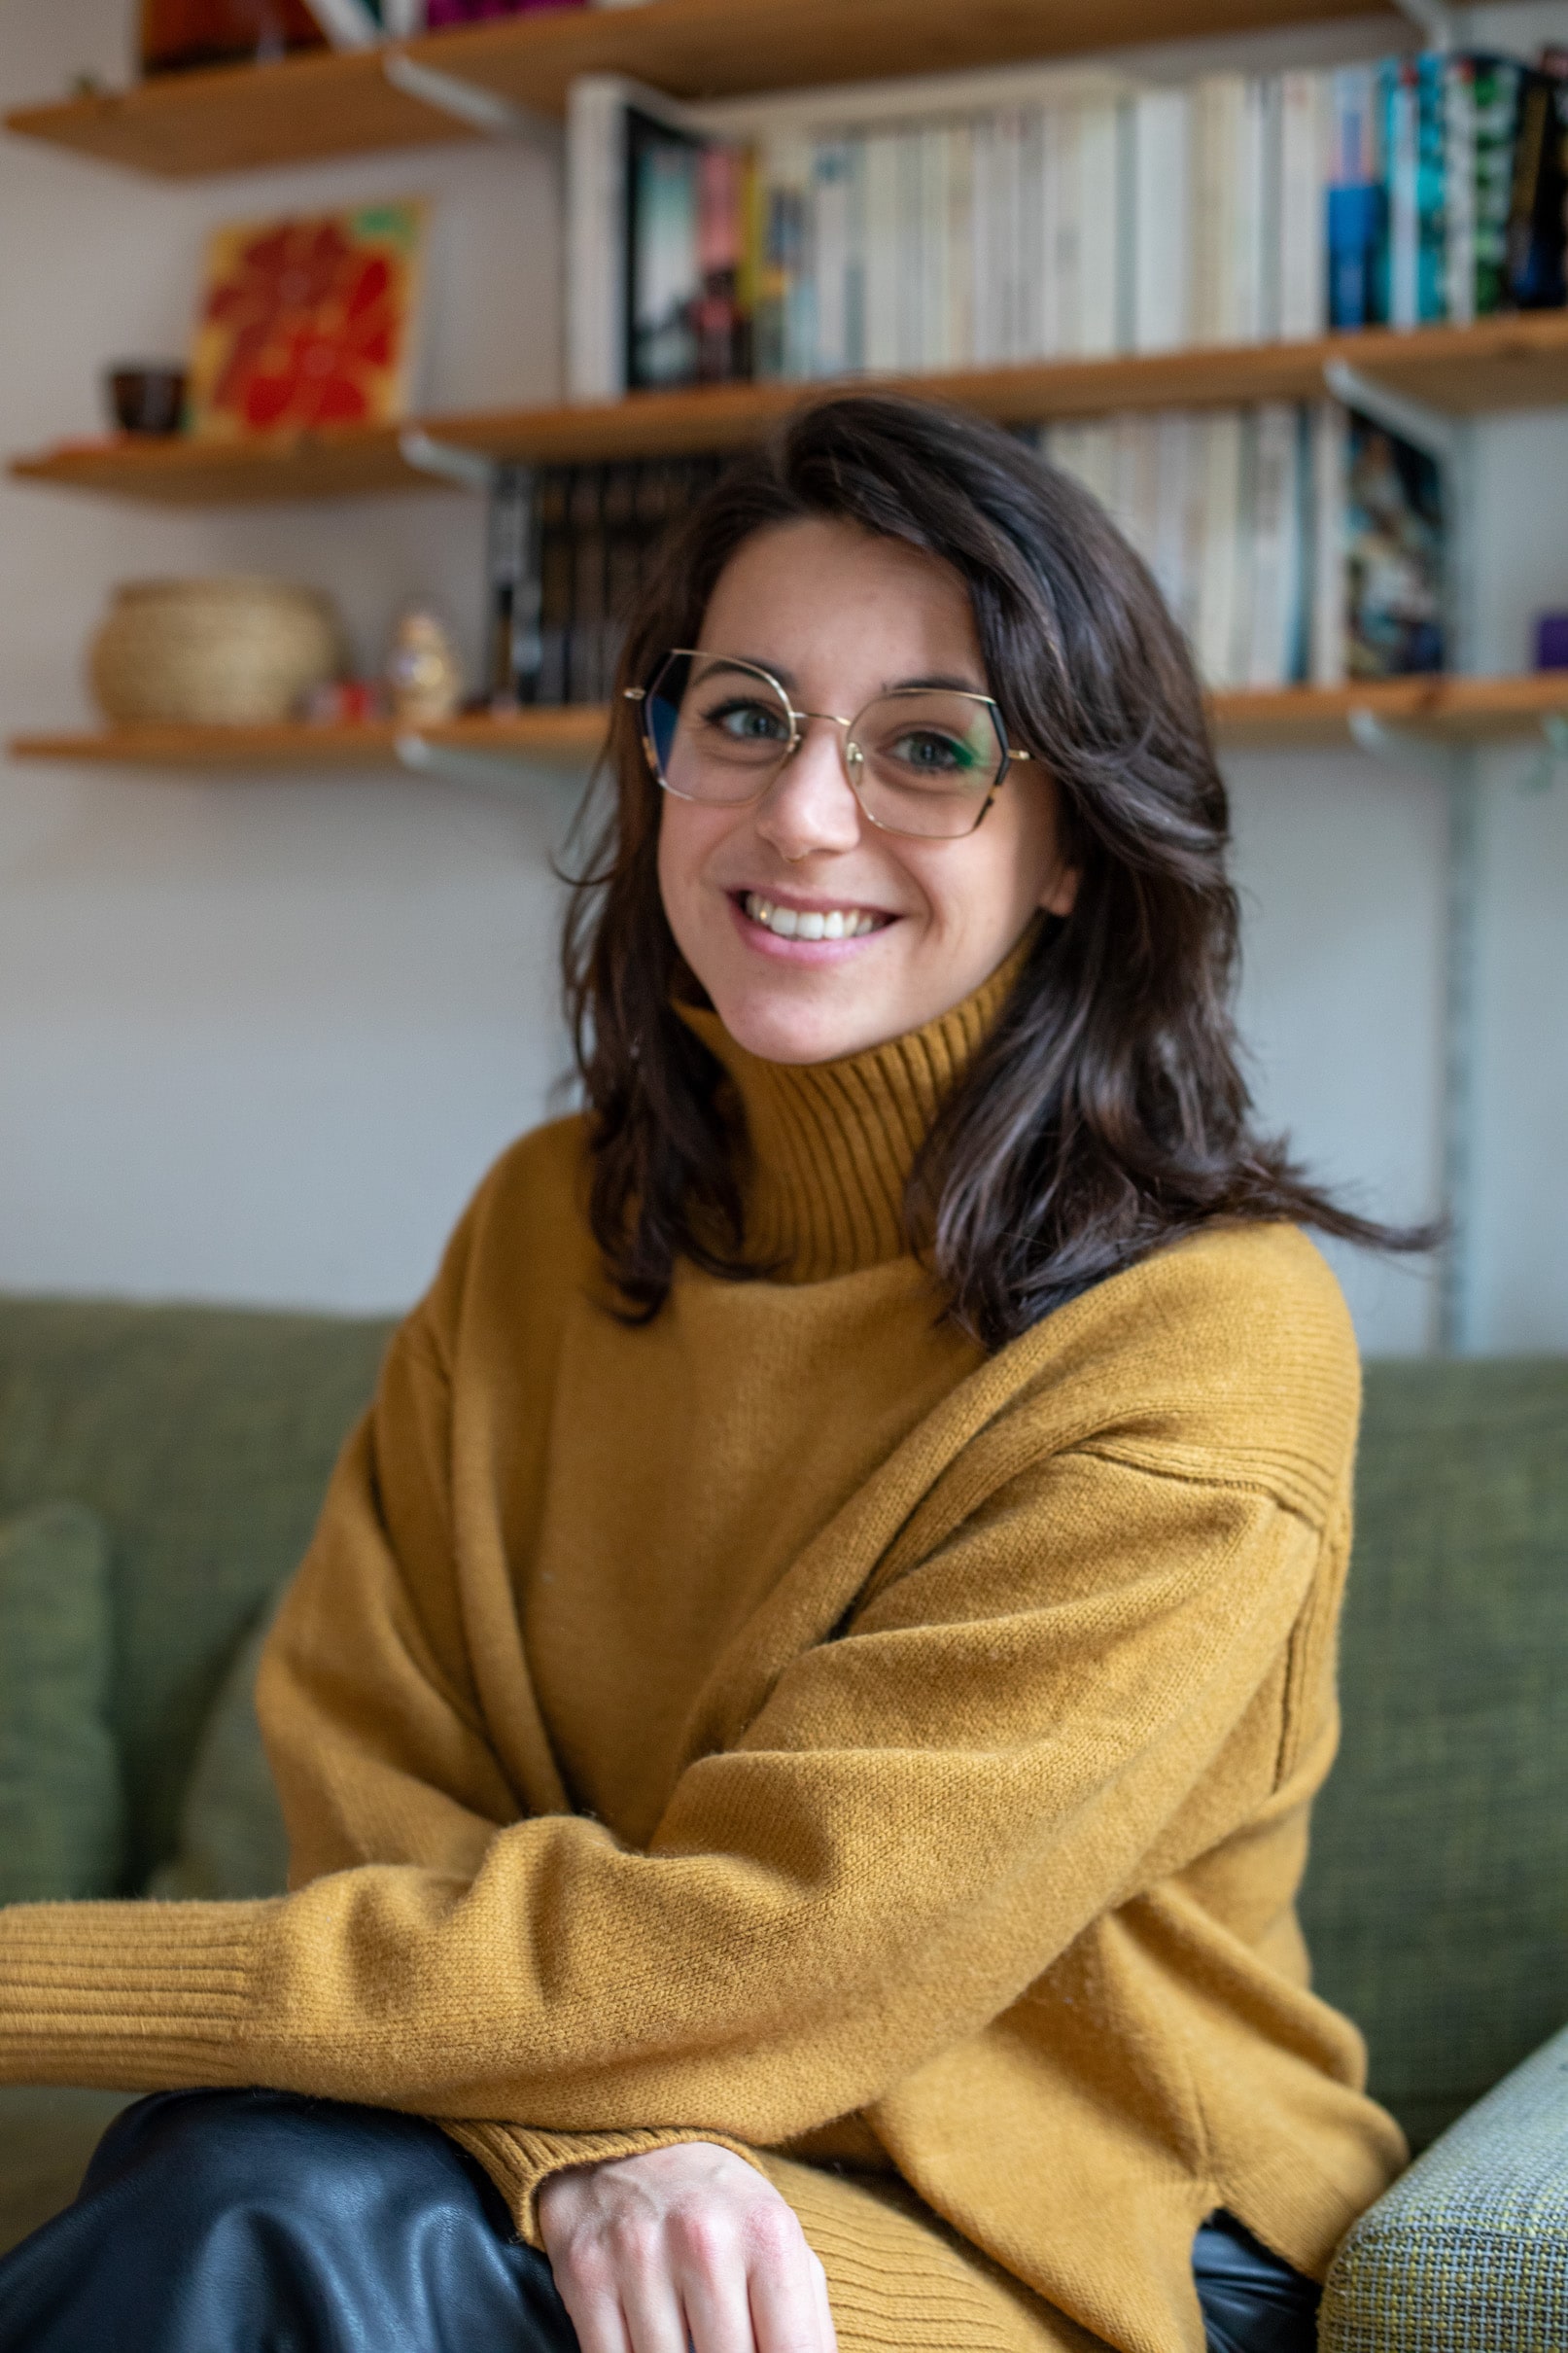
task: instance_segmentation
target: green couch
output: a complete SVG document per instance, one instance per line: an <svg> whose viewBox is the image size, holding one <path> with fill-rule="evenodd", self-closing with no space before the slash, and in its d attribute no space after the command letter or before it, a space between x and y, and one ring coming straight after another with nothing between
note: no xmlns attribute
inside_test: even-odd
<svg viewBox="0 0 1568 2353"><path fill-rule="evenodd" d="M1358 1533L1345 1628L1343 1753L1318 1809L1305 1910L1320 1987L1368 2031L1374 2087L1426 2155L1345 2242L1326 2298L1322 2340L1332 2353L1508 2353L1568 2346L1568 2035L1543 2050L1568 2017L1568 1362L1372 1365L1358 1484ZM0 1524L28 1505L61 1499L92 1507L107 1528L114 1665L108 1706L125 1792L119 1885L139 1891L177 1846L185 1792L216 1695L305 1544L336 1447L371 1387L387 1326L303 1316L0 1300ZM92 2092L0 2091L0 2247L12 2243L67 2198L115 2100Z"/></svg>

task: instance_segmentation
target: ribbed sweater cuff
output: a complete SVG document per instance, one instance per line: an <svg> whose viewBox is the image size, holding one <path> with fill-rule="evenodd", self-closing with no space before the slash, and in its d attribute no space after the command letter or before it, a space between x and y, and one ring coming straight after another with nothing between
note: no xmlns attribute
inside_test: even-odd
<svg viewBox="0 0 1568 2353"><path fill-rule="evenodd" d="M448 2135L483 2166L507 2206L522 2240L542 2252L538 2214L538 2195L551 2176L581 2165L611 2162L692 2141L710 2142L730 2150L767 2176L756 2152L723 2134L692 2129L657 2128L573 2134L493 2123L448 2123L443 2126Z"/></svg>
<svg viewBox="0 0 1568 2353"><path fill-rule="evenodd" d="M232 2085L246 2081L242 2034L259 1926L273 1903L188 1904L122 1902L19 1906L0 1910L0 2082L72 2085L132 2091Z"/></svg>

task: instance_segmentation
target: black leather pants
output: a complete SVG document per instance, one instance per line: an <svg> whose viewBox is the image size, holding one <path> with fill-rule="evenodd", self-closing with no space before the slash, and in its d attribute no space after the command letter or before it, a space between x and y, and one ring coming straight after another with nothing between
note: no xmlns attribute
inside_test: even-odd
<svg viewBox="0 0 1568 2353"><path fill-rule="evenodd" d="M484 2174L434 2125L402 2115L259 2090L155 2094L123 2112L100 2143L76 2202L0 2261L0 2353L576 2353L577 2341L543 2257L515 2241L505 2207ZM1312 2353L1317 2291L1221 2215L1197 2234L1195 2267L1212 2353Z"/></svg>

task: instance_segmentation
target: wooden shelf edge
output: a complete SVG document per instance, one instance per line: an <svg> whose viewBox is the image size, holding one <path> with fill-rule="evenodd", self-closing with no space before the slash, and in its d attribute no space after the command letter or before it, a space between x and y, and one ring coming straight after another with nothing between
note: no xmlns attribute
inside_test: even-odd
<svg viewBox="0 0 1568 2353"><path fill-rule="evenodd" d="M1144 409L1320 397L1329 364L1339 361L1398 391L1457 413L1568 402L1568 311L1489 319L1469 327L1343 334L1302 343L1259 344L904 376L718 386L682 392L634 394L622 400L425 417L413 425L453 447L521 463L569 463L681 455L742 446L804 403L860 390L892 389L958 405L1010 425ZM111 439L69 443L11 460L9 472L21 481L174 506L202 506L344 497L435 486L401 455L400 426L374 426L239 441Z"/></svg>
<svg viewBox="0 0 1568 2353"><path fill-rule="evenodd" d="M1366 13L1369 0L988 0L985 8L955 13L947 0L660 0L655 8L563 8L475 24L395 45L406 55L550 117L564 113L569 83L581 72L623 72L688 100L866 80L1022 62L1151 41L1262 30ZM175 179L473 136L464 124L390 86L381 68L385 52L306 53L267 66L237 66L154 78L126 88L16 110L4 119L11 131L126 168Z"/></svg>
<svg viewBox="0 0 1568 2353"><path fill-rule="evenodd" d="M384 770L400 767L396 744L401 734L415 735L434 745L502 756L533 756L542 761L591 758L601 747L607 726L607 712L594 706L526 711L505 717L477 717L403 729L390 722L329 726L300 722L254 726L148 725L17 736L8 744L9 755L19 760L213 771L264 770L317 773L332 769Z"/></svg>
<svg viewBox="0 0 1568 2353"><path fill-rule="evenodd" d="M1413 678L1329 688L1299 687L1217 693L1210 706L1217 735L1227 746L1285 749L1347 742L1352 713L1368 712L1388 725L1437 739L1481 740L1532 733L1550 717L1568 717L1568 670L1507 678ZM369 773L398 766L396 726L380 723L352 726L281 725L232 728L155 726L17 736L8 746L10 757L29 761L216 772L263 771L318 773L340 768ZM604 743L609 714L600 706L524 711L505 718L472 718L412 730L433 744L476 754L550 762L586 762Z"/></svg>

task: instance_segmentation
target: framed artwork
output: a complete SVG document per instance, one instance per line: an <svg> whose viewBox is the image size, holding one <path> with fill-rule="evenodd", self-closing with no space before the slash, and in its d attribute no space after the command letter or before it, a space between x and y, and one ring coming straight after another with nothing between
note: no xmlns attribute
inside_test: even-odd
<svg viewBox="0 0 1568 2353"><path fill-rule="evenodd" d="M330 214L224 226L210 238L192 350L189 398L189 430L204 439L230 439L331 426L394 422L408 413L428 211L420 199L404 199Z"/></svg>

